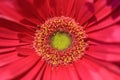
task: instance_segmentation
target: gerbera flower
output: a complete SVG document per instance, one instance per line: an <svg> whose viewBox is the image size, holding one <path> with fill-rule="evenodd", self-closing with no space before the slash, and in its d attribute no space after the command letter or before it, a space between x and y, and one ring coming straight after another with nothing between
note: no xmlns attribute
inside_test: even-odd
<svg viewBox="0 0 120 80"><path fill-rule="evenodd" d="M119 80L120 78L120 34L120 0L0 0L0 80Z"/></svg>

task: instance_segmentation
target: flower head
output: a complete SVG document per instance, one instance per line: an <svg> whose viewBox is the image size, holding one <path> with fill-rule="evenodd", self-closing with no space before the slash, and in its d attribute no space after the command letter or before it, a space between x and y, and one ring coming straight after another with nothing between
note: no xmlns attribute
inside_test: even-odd
<svg viewBox="0 0 120 80"><path fill-rule="evenodd" d="M120 31L120 0L23 0L0 0L0 58L0 80L58 80L120 80L120 49L119 51L120 45L120 35L119 37Z"/></svg>

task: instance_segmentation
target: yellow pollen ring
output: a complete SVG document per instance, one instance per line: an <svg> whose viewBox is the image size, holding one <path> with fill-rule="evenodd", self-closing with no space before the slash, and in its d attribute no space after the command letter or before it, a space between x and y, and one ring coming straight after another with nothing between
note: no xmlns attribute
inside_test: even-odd
<svg viewBox="0 0 120 80"><path fill-rule="evenodd" d="M82 57L87 46L87 44L84 39L86 38L86 36L85 32L82 27L77 24L79 23L77 23L72 19L68 17L60 16L62 17L55 17L50 19L46 21L45 22L45 23L40 26L40 29L36 30L35 37L35 41L34 39L33 45L38 55L42 56L43 59L47 62L52 65L62 65L70 63L72 63L72 62L81 58L81 55Z"/></svg>

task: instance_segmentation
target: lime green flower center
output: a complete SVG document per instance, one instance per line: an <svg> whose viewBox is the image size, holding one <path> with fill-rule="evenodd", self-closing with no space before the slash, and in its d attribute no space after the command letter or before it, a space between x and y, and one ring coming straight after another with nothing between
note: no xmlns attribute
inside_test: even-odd
<svg viewBox="0 0 120 80"><path fill-rule="evenodd" d="M70 38L69 34L61 32L56 32L51 38L51 43L53 47L59 50L64 50L70 46L71 44L71 36Z"/></svg>

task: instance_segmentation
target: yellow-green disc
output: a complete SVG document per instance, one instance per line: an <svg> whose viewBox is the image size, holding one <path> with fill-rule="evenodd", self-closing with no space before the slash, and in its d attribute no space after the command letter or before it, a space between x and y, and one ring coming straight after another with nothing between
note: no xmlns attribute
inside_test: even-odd
<svg viewBox="0 0 120 80"><path fill-rule="evenodd" d="M71 38L69 34L62 32L56 32L51 38L51 42L52 46L58 50L64 50L70 46L71 44Z"/></svg>

